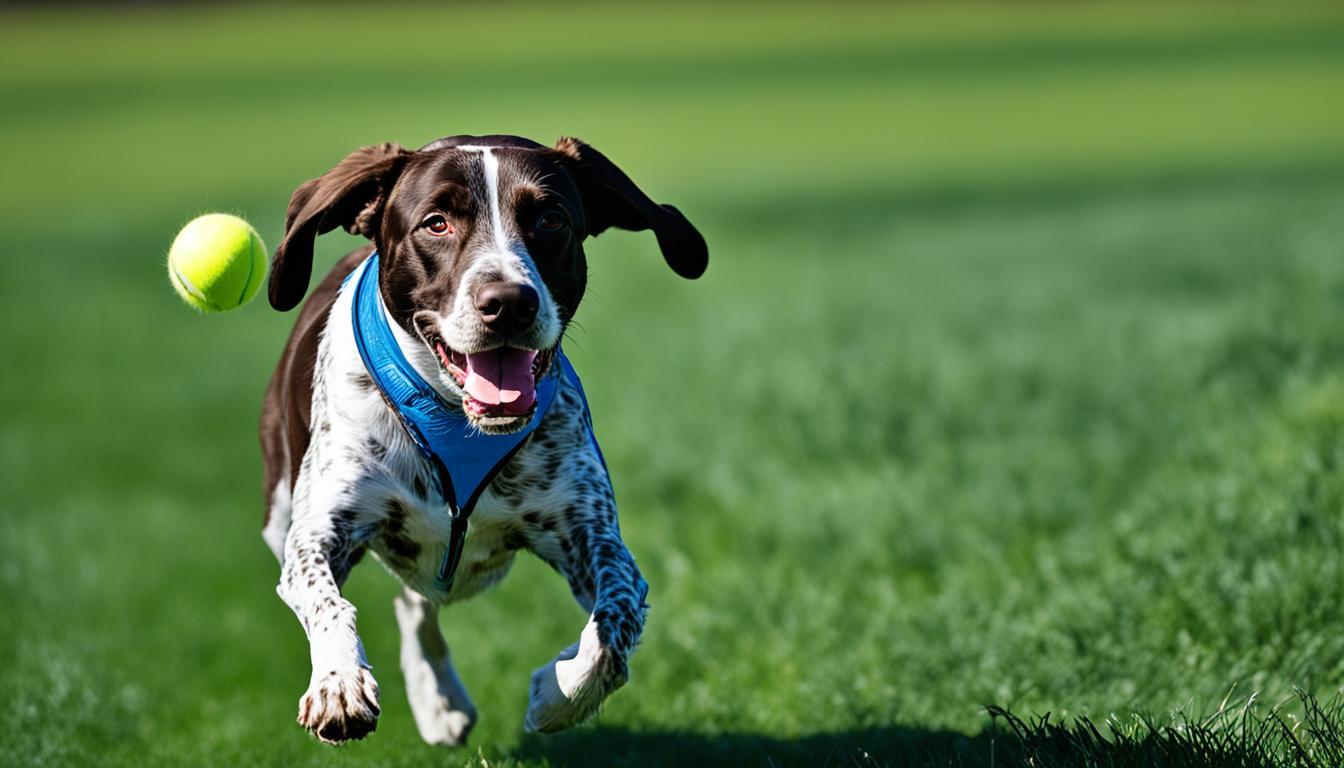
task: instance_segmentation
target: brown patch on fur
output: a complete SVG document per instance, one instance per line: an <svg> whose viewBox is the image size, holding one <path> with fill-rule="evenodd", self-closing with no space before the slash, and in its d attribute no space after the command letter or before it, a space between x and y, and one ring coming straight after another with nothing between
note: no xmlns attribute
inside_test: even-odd
<svg viewBox="0 0 1344 768"><path fill-rule="evenodd" d="M512 207L518 210L529 203L542 199L545 193L542 187L531 181L523 180L515 183L512 193Z"/></svg>
<svg viewBox="0 0 1344 768"><path fill-rule="evenodd" d="M336 166L319 177L300 185L291 198L287 212L285 236L273 255L268 293L272 307L286 312L301 301L310 281L315 237L340 226L352 233L373 239L377 233L383 201L411 153L392 142L359 149L349 155Z"/></svg>

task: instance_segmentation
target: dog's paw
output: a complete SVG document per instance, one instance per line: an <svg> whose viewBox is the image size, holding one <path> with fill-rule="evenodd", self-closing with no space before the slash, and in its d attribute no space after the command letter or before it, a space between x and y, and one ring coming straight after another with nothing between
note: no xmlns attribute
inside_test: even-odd
<svg viewBox="0 0 1344 768"><path fill-rule="evenodd" d="M351 670L340 671L334 670L314 678L300 701L297 722L324 743L340 744L350 740L360 739L375 730L380 712L378 684L368 669L357 667Z"/></svg>
<svg viewBox="0 0 1344 768"><path fill-rule="evenodd" d="M596 625L591 619L582 634L580 641L561 652L555 659L532 674L529 706L524 723L526 731L549 733L560 731L586 720L597 712L605 699L626 682L628 675L623 658L603 647L598 639Z"/></svg>
<svg viewBox="0 0 1344 768"><path fill-rule="evenodd" d="M454 747L464 744L477 719L477 712L447 660L443 659L438 668L426 661L419 659L408 660L404 658L403 662L409 702L419 733L425 742L434 745Z"/></svg>
<svg viewBox="0 0 1344 768"><path fill-rule="evenodd" d="M418 711L414 712L416 724L422 738L426 743L439 746L456 747L464 744L476 720L475 710L464 710L454 709L445 702L443 706L435 711L422 714Z"/></svg>

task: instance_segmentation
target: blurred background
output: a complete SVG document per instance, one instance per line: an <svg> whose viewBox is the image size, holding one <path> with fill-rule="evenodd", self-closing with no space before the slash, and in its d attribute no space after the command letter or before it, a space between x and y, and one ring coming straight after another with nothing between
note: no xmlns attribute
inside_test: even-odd
<svg viewBox="0 0 1344 768"><path fill-rule="evenodd" d="M0 762L12 764L802 764L981 764L989 754L987 703L1059 717L1210 712L1226 696L1276 703L1297 688L1328 696L1344 681L1344 9L1336 4L1002 3L922 5L714 3L629 7L615 4L291 5L74 4L0 9L0 252L0 574ZM675 278L646 234L612 232L588 243L591 289L565 346L583 375L616 487L626 539L652 586L650 622L627 685L594 724L548 740L521 734L529 673L575 639L585 620L559 577L524 555L502 588L443 613L444 633L483 717L467 748L449 753L419 743L399 677L391 576L368 560L347 584L382 692L383 718L373 738L339 750L320 746L292 722L310 670L302 629L272 591L279 569L258 535L263 517L256 421L263 389L293 320L258 301L230 315L199 316L171 292L163 260L176 229L199 212L227 210L250 219L273 248L291 191L363 144L493 132L590 141L658 200L677 204L709 239L710 271L697 283ZM320 240L318 271L360 243L339 231Z"/></svg>

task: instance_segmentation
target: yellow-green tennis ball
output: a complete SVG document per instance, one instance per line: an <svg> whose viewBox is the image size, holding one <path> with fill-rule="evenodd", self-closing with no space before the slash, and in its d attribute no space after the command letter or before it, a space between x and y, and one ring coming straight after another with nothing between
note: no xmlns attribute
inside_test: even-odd
<svg viewBox="0 0 1344 768"><path fill-rule="evenodd" d="M266 248L257 232L243 219L227 214L213 213L200 216L187 224L175 238L168 255L168 271L173 287L188 304L202 311L215 312L230 310L242 306L255 296L265 276L267 263Z"/></svg>

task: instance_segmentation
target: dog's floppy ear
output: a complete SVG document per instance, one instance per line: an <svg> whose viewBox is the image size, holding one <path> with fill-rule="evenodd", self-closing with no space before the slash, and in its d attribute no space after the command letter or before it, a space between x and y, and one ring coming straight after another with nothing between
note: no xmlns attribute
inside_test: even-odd
<svg viewBox="0 0 1344 768"><path fill-rule="evenodd" d="M273 256L268 290L270 303L276 310L289 311L302 300L310 281L315 237L341 226L352 234L360 234L372 240L377 234L384 202L406 160L412 153L392 142L358 149L321 177L306 182L296 189L288 206L285 236Z"/></svg>
<svg viewBox="0 0 1344 768"><path fill-rule="evenodd" d="M554 147L571 169L583 200L587 234L596 235L611 227L637 231L650 229L654 232L665 261L678 275L690 279L698 278L707 268L708 255L706 241L690 222L674 206L656 203L641 191L630 178L606 157L582 141L563 136Z"/></svg>

